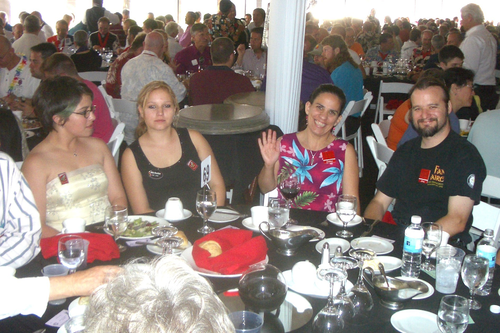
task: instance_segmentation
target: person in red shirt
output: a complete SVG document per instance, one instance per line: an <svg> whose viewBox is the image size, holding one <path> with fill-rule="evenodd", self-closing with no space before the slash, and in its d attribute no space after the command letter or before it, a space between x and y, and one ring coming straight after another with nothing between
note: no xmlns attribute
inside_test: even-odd
<svg viewBox="0 0 500 333"><path fill-rule="evenodd" d="M56 29L57 35L52 36L47 39L47 42L54 44L59 52L64 52L64 49L73 46L73 36L68 34L68 25L67 21L63 20L59 20L56 24Z"/></svg>

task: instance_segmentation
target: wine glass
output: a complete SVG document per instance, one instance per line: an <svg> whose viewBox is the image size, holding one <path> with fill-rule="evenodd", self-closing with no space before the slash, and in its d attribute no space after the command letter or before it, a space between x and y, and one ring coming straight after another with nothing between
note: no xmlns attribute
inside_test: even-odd
<svg viewBox="0 0 500 333"><path fill-rule="evenodd" d="M374 251L367 249L359 248L361 249L352 249L348 252L351 256L358 260L358 265L359 269L358 278L356 283L351 290L351 299L355 307L356 314L359 314L370 311L373 307L373 299L369 291L364 284L363 279L363 269L365 260L371 260L377 255Z"/></svg>
<svg viewBox="0 0 500 333"><path fill-rule="evenodd" d="M293 200L300 193L301 184L297 173L290 173L281 178L279 185L279 189L282 195L286 200L289 209L292 208ZM297 221L293 219L289 219L287 224L297 224Z"/></svg>
<svg viewBox="0 0 500 333"><path fill-rule="evenodd" d="M467 298L457 295L445 295L441 300L438 312L437 323L439 328L441 332L448 333L461 333L465 331L468 325L469 309L469 303Z"/></svg>
<svg viewBox="0 0 500 333"><path fill-rule="evenodd" d="M203 219L203 226L197 230L199 233L206 234L213 232L216 229L209 227L207 222L211 215L216 211L217 205L216 192L212 190L203 189L197 192L196 203L196 208L198 213Z"/></svg>
<svg viewBox="0 0 500 333"><path fill-rule="evenodd" d="M481 303L473 298L476 290L484 286L488 278L489 272L489 263L487 259L480 257L476 255L471 254L465 256L462 266L461 272L461 276L464 283L470 290L470 295L469 306L470 310L477 310L481 309Z"/></svg>
<svg viewBox="0 0 500 333"><path fill-rule="evenodd" d="M79 236L73 235L65 236L60 238L58 242L58 256L61 263L63 265L69 269L68 275L75 272L77 267L83 262L85 254L84 247L84 243L83 239Z"/></svg>
<svg viewBox="0 0 500 333"><path fill-rule="evenodd" d="M342 284L347 278L347 274L346 271L336 268L331 267L326 269L322 268L318 269L317 274L319 279L329 281L330 283L330 288L328 300L326 306L315 316L313 323L313 333L331 332L340 331L344 328L345 323L351 319L354 315L354 310L352 302L350 300L345 294L341 295L342 290L334 297L334 286L337 282Z"/></svg>
<svg viewBox="0 0 500 333"><path fill-rule="evenodd" d="M353 233L346 230L348 223L356 217L357 200L356 196L343 194L339 196L336 205L336 211L338 218L343 224L343 230L336 232L336 236L344 238L348 238L353 237Z"/></svg>
<svg viewBox="0 0 500 333"><path fill-rule="evenodd" d="M273 265L261 263L250 266L248 270L244 272L238 284L238 288L241 299L247 308L257 313L268 311L269 312L278 309L284 301L287 293L287 286L283 275L281 271Z"/></svg>
<svg viewBox="0 0 500 333"><path fill-rule="evenodd" d="M424 237L422 245L422 252L425 257L425 261L421 264L421 269L427 271L436 271L436 266L430 263L430 256L439 246L441 242L442 234L442 227L438 224L430 222L426 222L421 224L424 231Z"/></svg>
<svg viewBox="0 0 500 333"><path fill-rule="evenodd" d="M114 235L115 243L119 239L121 235L125 232L128 226L128 211L127 207L120 205L112 205L106 209L105 218L105 225L108 231ZM120 252L126 251L126 246L117 243L118 248Z"/></svg>
<svg viewBox="0 0 500 333"><path fill-rule="evenodd" d="M285 200L277 198L273 198L269 200L268 211L269 217L269 221L273 227L277 228L281 228L286 225L289 221L289 210L288 205Z"/></svg>

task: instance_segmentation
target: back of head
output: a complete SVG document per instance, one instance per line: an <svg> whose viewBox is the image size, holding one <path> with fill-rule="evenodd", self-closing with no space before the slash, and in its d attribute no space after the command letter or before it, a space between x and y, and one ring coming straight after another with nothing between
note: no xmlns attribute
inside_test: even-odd
<svg viewBox="0 0 500 333"><path fill-rule="evenodd" d="M35 113L40 120L44 128L47 133L54 129L53 115L57 115L66 120L75 110L84 95L86 95L93 99L93 93L85 84L80 82L73 78L66 76L57 76L55 77L46 79L41 82L33 97L33 104Z"/></svg>
<svg viewBox="0 0 500 333"><path fill-rule="evenodd" d="M474 78L474 72L468 69L459 67L453 67L455 68L450 68L444 71L443 78L449 91L454 83L457 87L462 87L468 84L473 82Z"/></svg>
<svg viewBox="0 0 500 333"><path fill-rule="evenodd" d="M228 13L233 5L232 1L228 0L221 0L219 4L219 10L224 14Z"/></svg>
<svg viewBox="0 0 500 333"><path fill-rule="evenodd" d="M98 5L96 6L102 7L103 5L103 0L92 0L93 5Z"/></svg>
<svg viewBox="0 0 500 333"><path fill-rule="evenodd" d="M346 30L343 26L339 24L335 24L331 30L331 32L330 32L332 35L335 34L342 36L342 37L345 41L346 35Z"/></svg>
<svg viewBox="0 0 500 333"><path fill-rule="evenodd" d="M461 11L462 16L464 17L468 15L469 15L473 18L474 22L479 24L484 22L484 15L482 9L477 4L471 3L462 8Z"/></svg>
<svg viewBox="0 0 500 333"><path fill-rule="evenodd" d="M137 34L132 43L130 49L133 51L135 51L142 47L144 43L145 39L147 35L146 33L141 32Z"/></svg>
<svg viewBox="0 0 500 333"><path fill-rule="evenodd" d="M387 33L384 33L380 35L380 40L379 38L380 44L386 43L391 39L393 39L393 36Z"/></svg>
<svg viewBox="0 0 500 333"><path fill-rule="evenodd" d="M462 60L464 59L464 55L460 48L454 45L446 45L439 51L438 56L439 62L447 63L451 60L455 58L458 58Z"/></svg>
<svg viewBox="0 0 500 333"><path fill-rule="evenodd" d="M416 42L421 35L423 33L417 28L415 28L410 31L410 35L409 39L414 42Z"/></svg>
<svg viewBox="0 0 500 333"><path fill-rule="evenodd" d="M132 38L135 38L139 33L143 32L143 29L140 27L136 25L129 27L129 35L135 36Z"/></svg>
<svg viewBox="0 0 500 333"><path fill-rule="evenodd" d="M160 52L164 45L164 40L163 36L156 32L152 32L148 34L147 35L144 42L144 49L150 51L157 53Z"/></svg>
<svg viewBox="0 0 500 333"><path fill-rule="evenodd" d="M123 21L123 24L128 24L129 29L134 26L137 26L137 22L135 20L128 18Z"/></svg>
<svg viewBox="0 0 500 333"><path fill-rule="evenodd" d="M402 23L402 28L409 31L411 29L411 25L408 21L404 20Z"/></svg>
<svg viewBox="0 0 500 333"><path fill-rule="evenodd" d="M53 54L57 52L57 49L54 44L45 42L46 43L40 43L30 48L31 52L34 52L41 53L42 59L46 59Z"/></svg>
<svg viewBox="0 0 500 333"><path fill-rule="evenodd" d="M123 273L107 284L97 289L92 296L87 314L86 332L105 332L109 333L120 332L142 333L171 332L234 332L234 328L228 317L226 308L220 300L214 293L209 283L190 268L184 260L176 256L163 256L149 264L132 262L124 267Z"/></svg>
<svg viewBox="0 0 500 333"><path fill-rule="evenodd" d="M28 15L24 21L24 28L27 33L38 33L38 32L40 29L40 22L38 18L36 16L32 15Z"/></svg>
<svg viewBox="0 0 500 333"><path fill-rule="evenodd" d="M178 32L178 24L175 22L172 21L166 24L165 29L166 32L169 36L173 34L177 34Z"/></svg>
<svg viewBox="0 0 500 333"><path fill-rule="evenodd" d="M172 15L171 14L167 14L166 16L165 14L165 18L167 22L174 21L174 19Z"/></svg>
<svg viewBox="0 0 500 333"><path fill-rule="evenodd" d="M5 52L5 50L10 50L12 47L11 43L9 39L3 35L0 35L0 49L4 51L2 52Z"/></svg>
<svg viewBox="0 0 500 333"><path fill-rule="evenodd" d="M434 35L431 40L431 44L434 48L434 49L438 51L442 49L446 42L444 37L441 35Z"/></svg>
<svg viewBox="0 0 500 333"><path fill-rule="evenodd" d="M234 44L232 40L226 37L219 37L214 40L211 47L211 56L213 64L226 64L230 60L230 56L234 53Z"/></svg>
<svg viewBox="0 0 500 333"><path fill-rule="evenodd" d="M88 35L86 31L82 30L78 30L74 35L74 42L78 47L86 46L88 42Z"/></svg>
<svg viewBox="0 0 500 333"><path fill-rule="evenodd" d="M69 76L75 78L79 78L78 72L74 63L70 57L63 53L55 53L49 57L43 62L41 70L45 75L46 77L61 76Z"/></svg>

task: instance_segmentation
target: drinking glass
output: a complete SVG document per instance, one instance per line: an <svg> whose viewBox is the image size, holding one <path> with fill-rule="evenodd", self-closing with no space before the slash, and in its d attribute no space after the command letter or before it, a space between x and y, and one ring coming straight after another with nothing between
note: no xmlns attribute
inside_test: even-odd
<svg viewBox="0 0 500 333"><path fill-rule="evenodd" d="M114 235L115 243L119 239L121 235L125 232L128 227L128 211L127 207L120 205L112 205L106 209L105 218L105 225L108 231ZM126 246L117 243L118 248L120 252L126 251Z"/></svg>
<svg viewBox="0 0 500 333"><path fill-rule="evenodd" d="M467 298L457 295L445 295L441 300L438 312L437 321L438 326L441 332L448 333L461 333L465 331L468 325L469 309L469 303Z"/></svg>
<svg viewBox="0 0 500 333"><path fill-rule="evenodd" d="M65 236L60 238L58 242L58 256L61 263L63 265L69 269L68 275L75 272L77 267L82 263L85 255L84 247L84 243L83 239L79 236L73 235Z"/></svg>
<svg viewBox="0 0 500 333"><path fill-rule="evenodd" d="M289 221L289 210L288 205L285 200L276 198L274 198L269 200L268 211L269 221L273 227L277 228L281 228L285 226Z"/></svg>
<svg viewBox="0 0 500 333"><path fill-rule="evenodd" d="M424 231L424 237L422 247L422 252L425 256L425 260L421 267L422 270L431 271L436 271L436 266L430 263L430 256L439 246L441 242L442 234L442 227L438 224L430 222L426 222L421 224Z"/></svg>
<svg viewBox="0 0 500 333"><path fill-rule="evenodd" d="M367 249L359 248L361 249L351 249L349 253L352 257L358 260L358 265L359 269L358 278L356 283L351 290L351 299L353 303L355 308L356 314L361 314L370 311L373 307L374 303L371 294L364 284L363 279L363 269L365 260L371 260L377 255L374 251Z"/></svg>
<svg viewBox="0 0 500 333"><path fill-rule="evenodd" d="M474 295L477 289L483 287L486 282L488 278L489 272L489 263L487 259L480 257L476 255L471 254L465 256L462 266L461 275L462 279L464 283L470 290L470 295L469 306L470 310L477 310L481 309L481 303L474 299Z"/></svg>
<svg viewBox="0 0 500 333"><path fill-rule="evenodd" d="M289 174L285 174L283 178L282 176L278 186L280 191L282 195L286 200L288 208L291 209L292 207L293 201L297 196L300 192L301 184L297 173L293 173ZM289 218L287 224L297 224L297 221Z"/></svg>
<svg viewBox="0 0 500 333"><path fill-rule="evenodd" d="M199 233L206 234L213 232L215 229L208 226L208 220L215 211L217 207L216 191L211 190L203 189L197 192L196 203L196 208L198 213L203 219L203 226L197 230Z"/></svg>
<svg viewBox="0 0 500 333"><path fill-rule="evenodd" d="M357 201L356 196L343 194L339 196L336 205L336 211L338 218L343 224L343 230L336 232L336 236L344 238L348 238L353 237L353 233L346 230L348 223L353 220L356 215Z"/></svg>
<svg viewBox="0 0 500 333"><path fill-rule="evenodd" d="M171 226L158 226L153 229L152 232L155 236L160 236L160 240L156 243L161 246L163 250L161 255L173 254L173 248L177 247L184 241L179 237L173 237L178 231L177 227Z"/></svg>

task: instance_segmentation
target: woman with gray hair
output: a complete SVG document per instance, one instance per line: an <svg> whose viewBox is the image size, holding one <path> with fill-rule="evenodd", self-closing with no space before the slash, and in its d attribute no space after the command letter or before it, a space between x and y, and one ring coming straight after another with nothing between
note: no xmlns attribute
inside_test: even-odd
<svg viewBox="0 0 500 333"><path fill-rule="evenodd" d="M106 285L96 290L91 299L86 321L86 332L146 332L150 333L157 332L201 332L205 333L216 332L234 332L234 327L227 315L228 311L221 301L214 293L209 283L190 268L184 260L176 256L165 256L148 264L143 264L136 261L125 266L122 274Z"/></svg>
<svg viewBox="0 0 500 333"><path fill-rule="evenodd" d="M88 34L83 30L78 30L74 35L74 44L77 49L75 53L71 57L76 67L78 72L95 71L99 70L102 63L102 59L100 55L93 49L89 49L88 44Z"/></svg>

